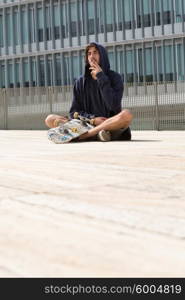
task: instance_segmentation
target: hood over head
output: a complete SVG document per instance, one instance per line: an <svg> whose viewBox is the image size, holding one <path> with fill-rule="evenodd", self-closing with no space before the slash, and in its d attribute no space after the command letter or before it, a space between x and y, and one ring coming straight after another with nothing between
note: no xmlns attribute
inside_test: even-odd
<svg viewBox="0 0 185 300"><path fill-rule="evenodd" d="M89 65L87 56L87 52L89 48L94 46L95 47L98 49L100 56L100 66L105 74L108 73L109 69L110 69L110 65L108 56L107 51L103 46L95 42L92 42L86 47L85 52L85 75L90 75L90 71L89 69L90 65Z"/></svg>

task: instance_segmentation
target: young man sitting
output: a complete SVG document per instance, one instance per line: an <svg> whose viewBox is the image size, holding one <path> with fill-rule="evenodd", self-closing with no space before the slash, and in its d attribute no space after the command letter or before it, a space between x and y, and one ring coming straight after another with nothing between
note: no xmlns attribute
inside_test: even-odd
<svg viewBox="0 0 185 300"><path fill-rule="evenodd" d="M90 122L93 126L85 133L78 138L79 140L90 139L97 136L99 140L103 141L116 140L131 140L131 131L129 126L131 123L133 117L130 111L126 109L122 110L121 107L121 102L123 94L123 83L120 74L111 70L107 52L105 48L101 45L94 42L86 46L85 55L85 71L83 76L82 76L75 82L73 92L73 101L70 110L70 118L72 119L79 116L90 119ZM56 127L60 124L68 121L68 118L57 115L49 115L45 121L46 125L50 128Z"/></svg>

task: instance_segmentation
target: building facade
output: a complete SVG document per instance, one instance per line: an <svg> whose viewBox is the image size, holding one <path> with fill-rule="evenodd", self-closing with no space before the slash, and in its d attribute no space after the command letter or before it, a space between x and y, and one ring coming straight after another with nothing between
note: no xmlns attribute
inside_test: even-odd
<svg viewBox="0 0 185 300"><path fill-rule="evenodd" d="M0 0L0 88L38 86L56 86L71 85L78 76L83 73L84 63L84 48L90 41L96 41L104 45L107 49L112 69L119 72L122 76L125 83L181 81L185 79L185 0L41 0Z"/></svg>

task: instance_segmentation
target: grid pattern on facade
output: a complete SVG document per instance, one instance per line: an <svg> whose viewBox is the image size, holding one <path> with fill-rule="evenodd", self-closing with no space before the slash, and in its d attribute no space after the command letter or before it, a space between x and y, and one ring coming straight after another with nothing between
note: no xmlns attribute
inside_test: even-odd
<svg viewBox="0 0 185 300"><path fill-rule="evenodd" d="M135 130L181 130L185 129L185 82L179 82L168 83L162 84L158 83L152 84L146 84L131 86L129 84L125 86L126 93L122 100L122 107L127 108L133 113L134 117L131 128ZM46 129L44 121L47 115L53 113L64 115L67 115L71 104L73 86L64 86L62 87L37 87L6 89L0 89L0 129Z"/></svg>
<svg viewBox="0 0 185 300"><path fill-rule="evenodd" d="M185 13L185 0L73 0L11 1L0 1L0 87L56 86L73 84L74 80L83 72L83 65L84 47L91 41L96 41L106 45L111 63L111 68L120 73L125 83L135 83L163 81L185 80L185 40L184 35Z"/></svg>

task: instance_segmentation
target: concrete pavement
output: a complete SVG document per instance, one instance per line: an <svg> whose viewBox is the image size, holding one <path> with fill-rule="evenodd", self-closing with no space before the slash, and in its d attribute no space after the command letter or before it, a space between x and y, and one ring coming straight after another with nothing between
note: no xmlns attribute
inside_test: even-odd
<svg viewBox="0 0 185 300"><path fill-rule="evenodd" d="M132 142L85 142L61 145L54 144L47 140L46 131L1 131L0 136L1 145L0 150L0 277L142 277L185 277L185 131L134 131Z"/></svg>

